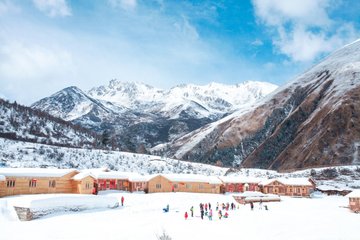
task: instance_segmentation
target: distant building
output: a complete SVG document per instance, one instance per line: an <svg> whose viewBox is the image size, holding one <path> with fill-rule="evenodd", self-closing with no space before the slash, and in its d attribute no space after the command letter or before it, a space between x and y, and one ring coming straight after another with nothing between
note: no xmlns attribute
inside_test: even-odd
<svg viewBox="0 0 360 240"><path fill-rule="evenodd" d="M355 190L346 196L349 198L349 208L353 211L357 213L360 213L360 190Z"/></svg>
<svg viewBox="0 0 360 240"><path fill-rule="evenodd" d="M219 178L222 182L223 184L224 192L235 192L240 193L248 191L259 191L259 183L263 180L259 178L253 178L238 176L220 176Z"/></svg>
<svg viewBox="0 0 360 240"><path fill-rule="evenodd" d="M220 193L220 189L222 182L217 177L211 176L207 176L191 174L158 174L160 175L155 175L150 178L148 182L148 193L165 192L182 192L205 193Z"/></svg>
<svg viewBox="0 0 360 240"><path fill-rule="evenodd" d="M306 178L278 178L276 179L271 179L263 181L259 184L261 192L266 193L281 195L287 196L310 197L310 194L314 191L315 187L315 183L310 179Z"/></svg>
<svg viewBox="0 0 360 240"><path fill-rule="evenodd" d="M78 193L91 194L94 184L94 178L90 176L80 176L73 178L79 174L79 171L72 169L53 169L31 168L0 168L0 197L7 196L25 194L35 194L58 193Z"/></svg>

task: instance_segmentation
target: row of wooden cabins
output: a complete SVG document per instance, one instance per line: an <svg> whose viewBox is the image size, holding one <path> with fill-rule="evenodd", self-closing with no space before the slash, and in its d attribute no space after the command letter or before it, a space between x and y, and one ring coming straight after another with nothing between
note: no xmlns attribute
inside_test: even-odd
<svg viewBox="0 0 360 240"><path fill-rule="evenodd" d="M73 169L53 169L31 168L0 168L0 197L4 196L24 194L55 193L67 193L90 194L95 192L104 190L141 191L149 193L164 192L186 192L209 193L216 193L254 191L258 191L280 195L309 197L315 187L315 183L308 179L303 178L289 179L276 179L264 180L256 178L220 176L222 177L187 174L162 174L148 175L144 176L136 173L121 172L117 172L105 170L94 170L80 171Z"/></svg>

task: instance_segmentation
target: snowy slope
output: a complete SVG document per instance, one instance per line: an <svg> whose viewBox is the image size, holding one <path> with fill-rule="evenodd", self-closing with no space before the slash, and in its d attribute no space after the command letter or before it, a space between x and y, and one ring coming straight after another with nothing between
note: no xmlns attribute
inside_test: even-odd
<svg viewBox="0 0 360 240"><path fill-rule="evenodd" d="M53 117L47 113L36 110L0 99L0 137L5 138L55 145L77 147L94 147L96 144L97 138L96 134L88 130L64 121L61 119Z"/></svg>
<svg viewBox="0 0 360 240"><path fill-rule="evenodd" d="M94 98L111 102L120 106L124 106L141 111L156 113L160 113L164 116L171 118L178 118L181 112L190 108L195 114L191 115L197 118L208 117L234 111L246 103L254 102L275 90L277 86L269 83L250 81L241 84L233 85L228 85L216 83L212 83L202 86L191 84L185 84L174 87L169 90L161 90L141 83L127 82L112 80L109 85L91 89L87 94Z"/></svg>
<svg viewBox="0 0 360 240"><path fill-rule="evenodd" d="M298 77L288 84L255 103L250 108L243 108L219 121L211 123L186 135L173 142L155 147L153 151L184 159L196 159L201 162L212 163L219 161L228 166L238 166L287 170L314 167L350 164L360 164L360 126L356 123L360 122L360 41L355 41L354 43L347 45L335 52L320 63Z"/></svg>

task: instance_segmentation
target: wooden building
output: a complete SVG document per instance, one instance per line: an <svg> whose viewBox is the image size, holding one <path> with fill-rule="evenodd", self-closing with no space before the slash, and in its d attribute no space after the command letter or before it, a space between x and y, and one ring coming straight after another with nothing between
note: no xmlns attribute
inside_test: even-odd
<svg viewBox="0 0 360 240"><path fill-rule="evenodd" d="M307 178L278 178L276 179L271 179L263 181L259 184L261 192L266 193L281 195L287 196L310 197L310 194L314 191L315 187L314 183L309 179Z"/></svg>
<svg viewBox="0 0 360 240"><path fill-rule="evenodd" d="M204 193L220 193L220 189L222 182L217 177L197 175L191 174L162 174L156 175L151 177L148 182L148 193L165 192L183 192Z"/></svg>
<svg viewBox="0 0 360 240"><path fill-rule="evenodd" d="M333 186L325 185L319 185L321 186L316 186L315 190L328 195L338 195L345 196L351 192L352 190L347 188L343 188L341 189Z"/></svg>
<svg viewBox="0 0 360 240"><path fill-rule="evenodd" d="M82 180L78 180L74 181L73 177L79 173L77 170L71 169L53 169L31 168L0 168L0 175L5 176L5 181L0 181L4 184L2 188L0 182L0 196L7 196L25 194L34 194L55 193L86 193L89 191L84 191L82 190L79 192L78 184L82 185L85 184ZM93 185L92 186L90 182L89 188L92 189ZM84 179L85 182L89 182L89 179Z"/></svg>
<svg viewBox="0 0 360 240"><path fill-rule="evenodd" d="M5 191L6 177L4 175L0 175L0 197L5 196Z"/></svg>
<svg viewBox="0 0 360 240"><path fill-rule="evenodd" d="M346 196L349 198L349 206L350 210L351 210L356 213L360 213L360 190L355 190Z"/></svg>
<svg viewBox="0 0 360 240"><path fill-rule="evenodd" d="M223 184L224 192L234 192L241 193L247 191L259 191L259 184L262 180L263 179L256 178L252 178L239 176L235 177L231 176L220 176L219 178L222 182Z"/></svg>
<svg viewBox="0 0 360 240"><path fill-rule="evenodd" d="M149 179L153 176L151 176L133 175L128 178L130 186L130 190L131 192L142 191L146 193L148 192L148 183Z"/></svg>
<svg viewBox="0 0 360 240"><path fill-rule="evenodd" d="M93 172L93 174L96 179L98 191L109 190L115 190L130 191L130 184L128 179L130 175L123 172Z"/></svg>
<svg viewBox="0 0 360 240"><path fill-rule="evenodd" d="M87 172L82 172L80 173L79 173L73 177L72 178L73 182L73 186L76 193L83 194L92 194L93 192L95 181L96 181L94 176L91 173Z"/></svg>

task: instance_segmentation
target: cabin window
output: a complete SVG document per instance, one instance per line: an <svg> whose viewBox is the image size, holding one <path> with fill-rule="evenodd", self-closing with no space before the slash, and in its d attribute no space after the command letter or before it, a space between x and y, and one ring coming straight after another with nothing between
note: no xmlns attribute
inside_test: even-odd
<svg viewBox="0 0 360 240"><path fill-rule="evenodd" d="M37 181L33 179L31 180L29 180L29 187L31 188L35 188L37 184Z"/></svg>
<svg viewBox="0 0 360 240"><path fill-rule="evenodd" d="M156 189L161 189L161 184L156 184Z"/></svg>
<svg viewBox="0 0 360 240"><path fill-rule="evenodd" d="M15 187L15 180L7 180L7 186L8 188L12 188Z"/></svg>
<svg viewBox="0 0 360 240"><path fill-rule="evenodd" d="M200 184L199 187L199 189L204 189L204 185Z"/></svg>
<svg viewBox="0 0 360 240"><path fill-rule="evenodd" d="M91 186L90 182L86 182L85 187L85 189L90 189L91 187Z"/></svg>
<svg viewBox="0 0 360 240"><path fill-rule="evenodd" d="M186 184L186 188L189 189L191 189L191 184Z"/></svg>
<svg viewBox="0 0 360 240"><path fill-rule="evenodd" d="M49 180L49 188L55 188L56 186L56 181L54 180Z"/></svg>

